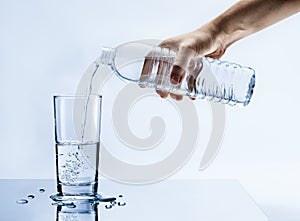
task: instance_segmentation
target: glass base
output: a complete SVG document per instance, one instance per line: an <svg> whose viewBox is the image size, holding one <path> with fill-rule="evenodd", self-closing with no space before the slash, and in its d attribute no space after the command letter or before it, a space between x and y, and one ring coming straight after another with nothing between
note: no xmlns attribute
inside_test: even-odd
<svg viewBox="0 0 300 221"><path fill-rule="evenodd" d="M98 188L98 182L94 182L81 184L71 184L73 185L68 184L64 184L60 182L58 182L57 187L57 192L61 194L59 195L81 196L81 195L86 196L92 196L96 194L97 194Z"/></svg>
<svg viewBox="0 0 300 221"><path fill-rule="evenodd" d="M102 200L102 198L100 194L90 195L63 195L59 193L55 194L50 196L50 197L53 201L58 202L79 202L77 201L84 202L101 202Z"/></svg>

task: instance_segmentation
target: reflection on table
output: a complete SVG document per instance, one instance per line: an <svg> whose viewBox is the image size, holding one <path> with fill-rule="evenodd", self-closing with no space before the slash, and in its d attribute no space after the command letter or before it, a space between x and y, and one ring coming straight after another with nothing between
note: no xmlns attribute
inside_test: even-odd
<svg viewBox="0 0 300 221"><path fill-rule="evenodd" d="M107 180L101 180L100 185L100 194L106 197L108 196L117 197L112 207L110 202L101 202L97 204L90 203L84 204L85 203L56 204L48 197L56 191L55 180L0 180L0 186L1 202L0 206L1 220L19 221L21 220L42 221L100 221L141 220L145 221L162 220L183 221L181 220L221 221L264 221L268 220L248 194L237 181L229 180L166 180L159 183L147 185L126 185ZM29 203L19 204L15 202L22 199L27 200ZM45 192L39 192L41 188L45 189ZM29 194L35 197L28 198Z"/></svg>

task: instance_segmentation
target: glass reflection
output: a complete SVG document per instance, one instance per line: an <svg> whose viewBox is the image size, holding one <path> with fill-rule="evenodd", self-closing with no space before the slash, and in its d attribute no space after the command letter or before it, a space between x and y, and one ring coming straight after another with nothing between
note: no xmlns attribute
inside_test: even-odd
<svg viewBox="0 0 300 221"><path fill-rule="evenodd" d="M84 203L78 202L74 203L72 202L73 203L63 204L57 204L56 219L56 221L98 221L98 203Z"/></svg>

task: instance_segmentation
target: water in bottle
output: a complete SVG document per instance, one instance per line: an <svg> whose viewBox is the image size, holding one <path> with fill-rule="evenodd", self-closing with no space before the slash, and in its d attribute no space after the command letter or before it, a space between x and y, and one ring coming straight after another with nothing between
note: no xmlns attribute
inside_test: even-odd
<svg viewBox="0 0 300 221"><path fill-rule="evenodd" d="M102 65L109 65L117 76L126 81L136 83L141 87L155 88L157 90L161 90L194 98L206 99L224 103L233 106L247 106L250 102L255 84L255 71L251 68L228 62L205 57L198 57L191 60L188 69L180 85L175 85L170 82L170 75L172 67L176 57L176 53L166 48L159 47L159 41L151 40L143 40L126 43L115 48L102 47L101 55L96 61ZM143 70L146 58L148 61L148 69L145 75Z"/></svg>

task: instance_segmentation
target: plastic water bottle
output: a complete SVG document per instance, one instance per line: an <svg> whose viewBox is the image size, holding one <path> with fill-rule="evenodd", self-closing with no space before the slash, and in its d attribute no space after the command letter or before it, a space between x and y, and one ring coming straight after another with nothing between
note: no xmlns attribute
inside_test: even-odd
<svg viewBox="0 0 300 221"><path fill-rule="evenodd" d="M204 57L193 59L190 63L185 77L179 85L173 85L170 81L170 75L171 69L176 57L176 53L168 49L159 47L159 41L155 40L140 40L142 41L129 42L114 48L103 47L100 58L99 63L103 64L110 65L114 72L122 79L129 82L134 82L143 87L148 87L196 98L206 99L231 105L246 106L250 102L255 84L255 71L251 68L228 62ZM146 75L141 73L146 59L151 62Z"/></svg>

